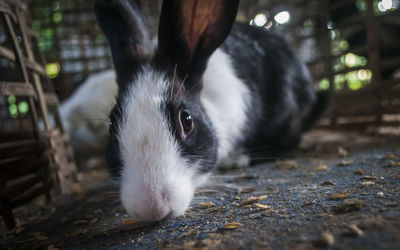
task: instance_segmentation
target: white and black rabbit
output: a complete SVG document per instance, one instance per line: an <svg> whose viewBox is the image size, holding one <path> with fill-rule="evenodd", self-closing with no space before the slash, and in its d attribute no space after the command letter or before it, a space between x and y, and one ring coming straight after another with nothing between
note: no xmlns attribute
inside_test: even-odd
<svg viewBox="0 0 400 250"><path fill-rule="evenodd" d="M119 88L116 104L110 115L110 138L108 146L108 163L112 174L120 178L120 196L127 213L139 220L146 221L160 220L168 216L178 216L184 213L191 201L196 188L205 183L211 172L218 165L231 164L248 165L255 149L279 150L295 147L300 141L301 133L313 124L326 107L323 93L316 96L307 70L283 39L263 29L235 22L239 0L164 0L159 24L158 45L154 50L137 8L133 2L128 0L97 1L95 10L99 24L109 40Z"/></svg>

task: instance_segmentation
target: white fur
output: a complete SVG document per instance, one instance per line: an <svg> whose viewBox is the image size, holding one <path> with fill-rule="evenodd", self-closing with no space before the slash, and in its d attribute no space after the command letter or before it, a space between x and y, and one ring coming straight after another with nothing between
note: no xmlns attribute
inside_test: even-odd
<svg viewBox="0 0 400 250"><path fill-rule="evenodd" d="M118 91L118 87L115 80L115 71L109 70L94 75L88 78L60 108L60 114L65 128L70 137L71 144L72 144L79 159L80 158L90 160L91 157L100 156L104 157L105 145L108 135L108 115L115 103L115 97Z"/></svg>
<svg viewBox="0 0 400 250"><path fill-rule="evenodd" d="M195 173L197 166L193 166L180 156L179 146L170 130L166 115L161 109L161 103L165 102L167 89L170 85L161 74L146 68L145 73L139 74L134 83L130 85L128 92L123 101L123 112L125 119L118 132L122 162L123 164L121 190L121 200L128 213L138 219L148 221L159 220L170 214L177 216L183 214L189 205L193 196L195 188L203 181Z"/></svg>
<svg viewBox="0 0 400 250"><path fill-rule="evenodd" d="M234 151L235 142L242 138L247 119L246 112L248 108L251 95L250 91L245 83L235 75L229 56L219 48L211 57L207 68L203 77L204 86L201 96L202 103L215 128L218 140L218 159L217 163L220 165L230 165L234 164L230 159L231 152ZM244 161L240 158L241 166Z"/></svg>

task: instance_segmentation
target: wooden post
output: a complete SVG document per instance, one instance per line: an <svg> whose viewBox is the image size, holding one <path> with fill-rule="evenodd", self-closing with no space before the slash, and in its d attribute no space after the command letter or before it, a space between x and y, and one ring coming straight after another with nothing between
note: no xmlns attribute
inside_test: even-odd
<svg viewBox="0 0 400 250"><path fill-rule="evenodd" d="M0 212L2 216L4 219L4 221L8 230L10 230L14 228L16 224L11 208L7 207L0 206Z"/></svg>
<svg viewBox="0 0 400 250"><path fill-rule="evenodd" d="M319 3L322 5L320 15L322 21L321 32L322 36L323 48L325 65L325 71L329 81L329 92L331 96L334 96L335 92L334 78L334 74L331 53L332 51L331 32L328 28L328 24L330 20L330 15L329 0L323 0ZM336 116L333 111L330 118L331 122L331 126L333 129L336 125Z"/></svg>
<svg viewBox="0 0 400 250"><path fill-rule="evenodd" d="M289 1L289 11L291 14L290 33L291 31L292 44L293 48L297 51L299 48L300 43L298 35L298 31L297 31L299 23L298 20L300 20L300 16L296 14L299 14L294 10L296 10L296 6L293 1Z"/></svg>
<svg viewBox="0 0 400 250"><path fill-rule="evenodd" d="M372 73L372 84L376 85L380 85L382 82L381 77L380 64L379 51L379 47L377 27L376 18L373 4L373 0L365 0L367 5L366 18L367 37L368 57L368 64L370 69ZM382 119L382 109L380 105L377 109L377 116L376 114L377 123L381 123ZM376 98L381 99L381 93L380 89L376 94Z"/></svg>

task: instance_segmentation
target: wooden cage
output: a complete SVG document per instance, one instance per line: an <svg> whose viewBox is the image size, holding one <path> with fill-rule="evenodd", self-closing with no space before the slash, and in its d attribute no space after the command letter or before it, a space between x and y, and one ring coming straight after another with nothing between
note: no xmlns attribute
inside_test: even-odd
<svg viewBox="0 0 400 250"><path fill-rule="evenodd" d="M60 72L52 79L55 85L57 94L61 100L66 99L78 85L92 74L112 68L111 55L106 38L98 26L93 11L93 7L95 0L36 0L34 1L29 1L29 9L34 20L33 25L39 34L39 44L41 51L45 54L47 62L56 62L60 67ZM153 1L139 0L134 0L140 7L145 16L152 17L158 15L161 4L160 0ZM149 18L145 20L153 35L157 32L158 18Z"/></svg>
<svg viewBox="0 0 400 250"><path fill-rule="evenodd" d="M306 0L266 1L258 0L256 4L252 2L243 1L242 4L248 12L243 12L247 19L253 18L259 13L265 13L270 21L263 26L269 28L269 22L273 23L271 29L283 35L299 53L301 58L307 63L316 86L330 91L333 97L333 109L321 123L322 127L364 130L369 127L387 126L400 127L400 14L399 1L389 1L393 5L384 7L384 3L380 0ZM290 21L284 25L276 24L275 15L284 10L290 12ZM357 59L361 62L350 62Z"/></svg>
<svg viewBox="0 0 400 250"><path fill-rule="evenodd" d="M400 126L400 76L398 75L400 67L400 50L398 44L400 44L400 9L384 10L379 8L380 1L368 0L349 0L331 1L325 0L314 3L315 10L317 20L313 23L319 23L308 36L295 36L296 44L300 44L301 40L312 38L319 41L319 46L322 53L316 58L308 63L316 83L320 83L323 78L329 85L329 90L334 97L334 106L325 126L340 128L365 129L371 126ZM351 85L351 75L363 80ZM364 62L351 62L360 57ZM342 49L340 43L344 44Z"/></svg>
<svg viewBox="0 0 400 250"><path fill-rule="evenodd" d="M73 157L73 152L63 128L58 111L58 98L55 94L51 83L47 77L43 62L38 49L38 36L32 29L27 6L25 2L20 0L0 0L0 7L0 211L9 229L15 225L12 209L22 205L39 196L44 195L49 201L52 188L60 186L63 193L69 193L69 183L76 169Z"/></svg>
<svg viewBox="0 0 400 250"><path fill-rule="evenodd" d="M331 92L334 100L334 107L321 124L324 127L351 128L364 129L370 126L400 125L399 77L388 76L387 72L400 67L399 35L386 36L387 27L391 27L395 33L400 34L400 9L396 5L389 11L383 12L377 11L380 0L258 0L254 1L241 1L238 20L248 22L261 12L268 17L264 27L282 34L293 46L308 65L317 88L321 87ZM54 81L65 89L72 89L71 83L77 83L91 74L112 67L110 55L104 35L99 30L92 12L93 0L37 0L31 2L30 9L34 17L44 21L35 27L39 32L47 59L61 64L61 73ZM150 1L134 0L141 8L152 35L156 33L161 0ZM277 24L273 17L284 9L290 13L290 21L285 24ZM339 62L356 55L364 60L361 65L348 65ZM348 81L355 75L360 75L365 80L355 81ZM353 39L358 39L358 43L353 44ZM70 91L60 91L65 94Z"/></svg>
<svg viewBox="0 0 400 250"><path fill-rule="evenodd" d="M56 92L62 100L68 97L75 88L84 80L92 74L112 68L111 56L106 39L97 24L93 10L93 0L37 0L28 2L33 21L33 25L39 35L39 46L41 51L45 54L47 62L57 64L60 70L57 75L51 76L56 88Z"/></svg>

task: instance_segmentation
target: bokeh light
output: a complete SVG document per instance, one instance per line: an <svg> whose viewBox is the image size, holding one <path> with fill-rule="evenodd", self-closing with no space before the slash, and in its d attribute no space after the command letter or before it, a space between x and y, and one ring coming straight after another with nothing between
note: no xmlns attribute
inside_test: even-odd
<svg viewBox="0 0 400 250"><path fill-rule="evenodd" d="M13 95L9 95L11 96L8 96L7 100L9 104L15 104L16 100L16 97Z"/></svg>
<svg viewBox="0 0 400 250"><path fill-rule="evenodd" d="M357 60L357 59L356 55L352 53L349 53L345 55L345 65L348 67L352 67L356 66Z"/></svg>
<svg viewBox="0 0 400 250"><path fill-rule="evenodd" d="M9 106L9 112L11 117L14 118L18 116L18 109L16 104L13 104Z"/></svg>
<svg viewBox="0 0 400 250"><path fill-rule="evenodd" d="M60 67L59 63L48 63L46 66L46 72L49 78L56 78L58 75L60 71Z"/></svg>
<svg viewBox="0 0 400 250"><path fill-rule="evenodd" d="M290 20L290 13L287 11L282 11L275 15L274 20L279 24L284 24L289 22Z"/></svg>
<svg viewBox="0 0 400 250"><path fill-rule="evenodd" d="M257 14L254 19L254 24L261 27L264 26L267 22L267 16L265 14L259 13L261 14Z"/></svg>
<svg viewBox="0 0 400 250"><path fill-rule="evenodd" d="M29 109L29 106L27 102L23 101L19 103L18 106L18 112L23 115L26 115L24 114L28 113Z"/></svg>

